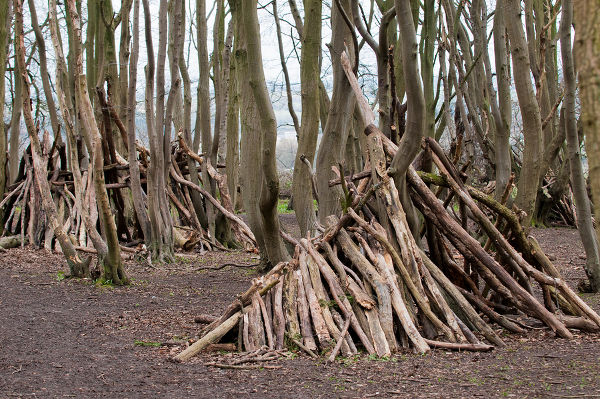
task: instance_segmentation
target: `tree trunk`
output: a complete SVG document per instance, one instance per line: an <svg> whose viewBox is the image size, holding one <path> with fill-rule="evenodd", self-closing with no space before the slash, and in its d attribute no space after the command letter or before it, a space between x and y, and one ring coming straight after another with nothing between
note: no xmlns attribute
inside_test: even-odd
<svg viewBox="0 0 600 399"><path fill-rule="evenodd" d="M494 114L494 120L496 128L495 137L496 184L495 199L500 199L505 189L510 177L511 169L510 130L511 122L511 91L508 58L506 44L506 27L504 5L506 0L497 0L493 26L494 46L494 54L496 70L496 78L498 90L499 105L497 109L498 112Z"/></svg>
<svg viewBox="0 0 600 399"><path fill-rule="evenodd" d="M353 57L355 51L352 44L352 36L337 6L332 4L332 43L330 49L332 59L333 81L333 92L326 124L323 133L316 159L316 170L317 190L319 194L318 214L320 223L324 225L327 216L337 214L341 209L339 200L342 194L341 188L337 187L333 188L328 187L328 181L336 176L330 167L339 165L343 158L349 123L354 109L355 98L351 95L352 91L339 62L340 54L348 47L349 57ZM340 0L340 4L348 11L350 9L348 0Z"/></svg>
<svg viewBox="0 0 600 399"><path fill-rule="evenodd" d="M532 84L530 74L531 70L530 57L522 25L520 1L516 0L505 0L506 21L512 56L514 81L523 121L524 148L521 172L518 184L518 193L515 204L526 213L523 224L526 229L530 227L534 211L540 172L542 130L540 110Z"/></svg>
<svg viewBox="0 0 600 399"><path fill-rule="evenodd" d="M319 60L321 49L321 14L322 4L321 0L311 0L305 2L305 25L312 27L305 32L302 41L302 48L300 68L302 109L300 133L293 174L292 193L294 200L294 208L302 236L306 236L307 230L314 234L316 218L311 190L311 172L300 157L305 157L312 165L314 158L319 130L320 113L319 98L319 85L320 69Z"/></svg>
<svg viewBox="0 0 600 399"><path fill-rule="evenodd" d="M150 224L144 200L144 194L142 190L140 179L140 172L137 157L137 149L135 144L136 134L135 130L136 100L137 66L139 54L139 0L135 0L134 9L133 23L132 27L133 31L133 41L129 69L129 80L127 100L127 124L129 164L132 198L137 218L143 233L146 244L150 244L151 233Z"/></svg>
<svg viewBox="0 0 600 399"><path fill-rule="evenodd" d="M8 52L9 34L9 27L11 26L12 12L12 1L5 1L0 6L0 76L5 76ZM3 118L0 122L0 195L4 194L7 182L7 171L6 167L7 157L7 143L6 128ZM0 83L0 110L4 110L6 85L6 79L3 79ZM3 215L4 211L0 209L0 220L3 220ZM2 227L0 227L1 232Z"/></svg>
<svg viewBox="0 0 600 399"><path fill-rule="evenodd" d="M259 208L261 217L265 247L269 263L274 265L289 258L279 234L280 229L277 208L279 185L275 158L276 152L277 128L275 116L266 85L262 63L260 32L257 13L257 0L244 0L240 4L236 4L232 1L235 5L235 12L241 12L240 27L245 38L247 55L247 74L246 78L251 89L253 98L259 113L260 126L262 131L260 147L260 167L262 171L262 182L260 186Z"/></svg>
<svg viewBox="0 0 600 399"><path fill-rule="evenodd" d="M591 291L597 293L600 289L600 263L597 238L593 227L591 209L580 154L580 145L578 136L575 109L576 86L575 71L571 46L571 27L573 20L573 5L572 0L563 0L560 31L561 52L565 87L565 96L564 100L567 147L567 153L570 167L571 179L577 210L577 225L586 253L586 262L585 271L589 280ZM593 153L592 157L598 155Z"/></svg>
<svg viewBox="0 0 600 399"><path fill-rule="evenodd" d="M108 248L107 256L103 261L104 265L103 278L117 285L128 284L129 280L125 274L121 260L119 243L114 219L111 210L104 179L104 158L102 148L102 140L93 111L83 69L83 58L81 50L81 29L79 15L76 7L75 0L67 0L74 36L73 41L75 45L74 51L76 72L77 76L76 83L76 99L78 106L83 133L88 144L88 151L92 159L94 187L99 210L100 219Z"/></svg>

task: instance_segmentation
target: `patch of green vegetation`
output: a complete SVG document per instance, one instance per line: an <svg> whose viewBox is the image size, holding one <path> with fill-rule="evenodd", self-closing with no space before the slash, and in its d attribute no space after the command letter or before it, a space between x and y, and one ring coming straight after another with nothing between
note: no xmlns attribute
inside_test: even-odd
<svg viewBox="0 0 600 399"><path fill-rule="evenodd" d="M145 341L138 340L135 340L134 343L136 346L149 347L160 347L163 345L159 342Z"/></svg>
<svg viewBox="0 0 600 399"><path fill-rule="evenodd" d="M277 210L279 214L292 214L293 212L293 210L288 209L288 207L289 199L279 199L277 206Z"/></svg>
<svg viewBox="0 0 600 399"><path fill-rule="evenodd" d="M65 273L62 271L58 271L57 274L57 281L61 281L65 279L66 277Z"/></svg>

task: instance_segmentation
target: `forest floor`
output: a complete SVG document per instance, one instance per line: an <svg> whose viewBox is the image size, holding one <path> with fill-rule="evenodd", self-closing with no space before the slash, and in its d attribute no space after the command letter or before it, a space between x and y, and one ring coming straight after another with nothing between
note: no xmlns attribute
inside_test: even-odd
<svg viewBox="0 0 600 399"><path fill-rule="evenodd" d="M394 355L390 360L375 360L363 355L329 364L299 354L288 359L271 362L275 369L227 370L206 366L208 362L223 358L224 354L204 353L184 364L169 362L170 357L182 348L162 344L194 337L200 329L193 318L201 313L217 315L258 275L253 269L227 267L217 271L208 269L230 262L250 264L256 261L250 253L209 253L194 260L183 259L178 263L155 269L131 262L126 266L133 285L123 288L95 285L89 281L62 279L67 271L63 256L25 247L0 254L0 397L157 398L203 397L210 398L312 398L421 397L426 398L519 397L600 397L600 334L577 334L573 341L557 339L546 329L536 329L524 335L504 335L507 347L487 353L458 353L436 350L422 357L407 351ZM533 232L573 288L582 277L583 251L576 230L549 228ZM600 312L600 294L582 297ZM282 223L294 225L294 215L282 215Z"/></svg>

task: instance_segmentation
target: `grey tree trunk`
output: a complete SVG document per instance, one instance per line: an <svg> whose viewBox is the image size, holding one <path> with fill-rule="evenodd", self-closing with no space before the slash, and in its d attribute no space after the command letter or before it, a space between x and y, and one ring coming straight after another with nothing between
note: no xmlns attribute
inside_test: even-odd
<svg viewBox="0 0 600 399"><path fill-rule="evenodd" d="M506 45L506 26L504 8L505 0L497 0L493 26L494 52L496 71L496 78L498 90L498 103L497 111L494 115L494 120L496 128L495 136L496 184L496 189L495 193L496 199L500 199L509 180L511 171L511 153L509 140L510 136L511 116L511 106L510 81L508 59L508 55Z"/></svg>
<svg viewBox="0 0 600 399"><path fill-rule="evenodd" d="M590 284L591 292L598 292L600 288L600 263L597 238L593 227L591 210L580 154L580 144L577 129L577 124L575 112L576 81L571 42L571 27L573 20L573 0L563 0L560 31L561 53L565 86L565 96L564 100L567 147L567 155L569 160L571 179L577 210L577 221L578 229L586 254L586 263L585 270Z"/></svg>
<svg viewBox="0 0 600 399"><path fill-rule="evenodd" d="M529 229L534 211L540 172L542 129L540 110L533 87L530 76L531 69L529 52L522 23L520 1L516 0L506 0L505 15L508 34L510 42L513 65L513 74L515 87L523 120L523 130L524 140L523 161L518 186L518 193L515 204L527 214L522 223L525 229Z"/></svg>
<svg viewBox="0 0 600 399"><path fill-rule="evenodd" d="M236 11L241 13L240 21L246 43L248 74L246 78L251 89L253 98L258 110L261 130L260 157L260 166L262 170L262 181L259 202L259 207L262 223L264 240L267 257L272 266L289 258L280 236L280 229L277 208L279 185L275 159L277 135L277 128L275 116L266 85L262 63L260 32L257 13L257 0L245 0L235 7Z"/></svg>
<svg viewBox="0 0 600 399"><path fill-rule="evenodd" d="M0 76L5 76L8 52L9 34L9 27L11 26L12 12L12 2L7 1L0 4ZM0 122L0 195L4 193L7 181L6 168L7 154L7 144L6 129L3 118ZM6 79L3 79L0 83L0 110L4 110L5 101ZM0 210L0 219L3 219L3 210Z"/></svg>
<svg viewBox="0 0 600 399"><path fill-rule="evenodd" d="M302 155L313 165L319 130L320 112L319 93L320 69L319 60L321 49L321 16L322 4L321 0L305 1L305 25L312 27L305 32L302 41L302 48L300 68L302 108L300 134L298 142L298 147L294 165L292 189L292 193L294 200L294 208L302 236L306 236L307 230L314 234L316 217L311 190L311 176L307 166L301 159Z"/></svg>
<svg viewBox="0 0 600 399"><path fill-rule="evenodd" d="M341 211L340 199L342 192L340 187L328 187L328 181L336 177L330 167L338 165L344 157L348 128L354 110L355 100L350 86L339 62L341 53L348 47L348 56L352 58L355 52L353 47L351 34L337 6L332 4L332 40L330 50L333 63L332 67L333 75L333 91L326 124L323 133L316 159L316 168L317 190L319 194L318 215L321 224L325 224L327 216L336 214ZM350 10L349 0L339 0L346 11Z"/></svg>

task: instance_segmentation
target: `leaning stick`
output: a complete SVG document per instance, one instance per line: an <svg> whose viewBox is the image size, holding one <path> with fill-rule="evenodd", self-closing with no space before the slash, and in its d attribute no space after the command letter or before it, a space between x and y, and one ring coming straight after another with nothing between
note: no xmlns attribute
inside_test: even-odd
<svg viewBox="0 0 600 399"><path fill-rule="evenodd" d="M328 359L328 362L333 362L342 345L343 341L344 343L344 338L348 331L348 329L350 325L350 319L349 317L346 321L338 339L336 345L332 351Z"/></svg>

